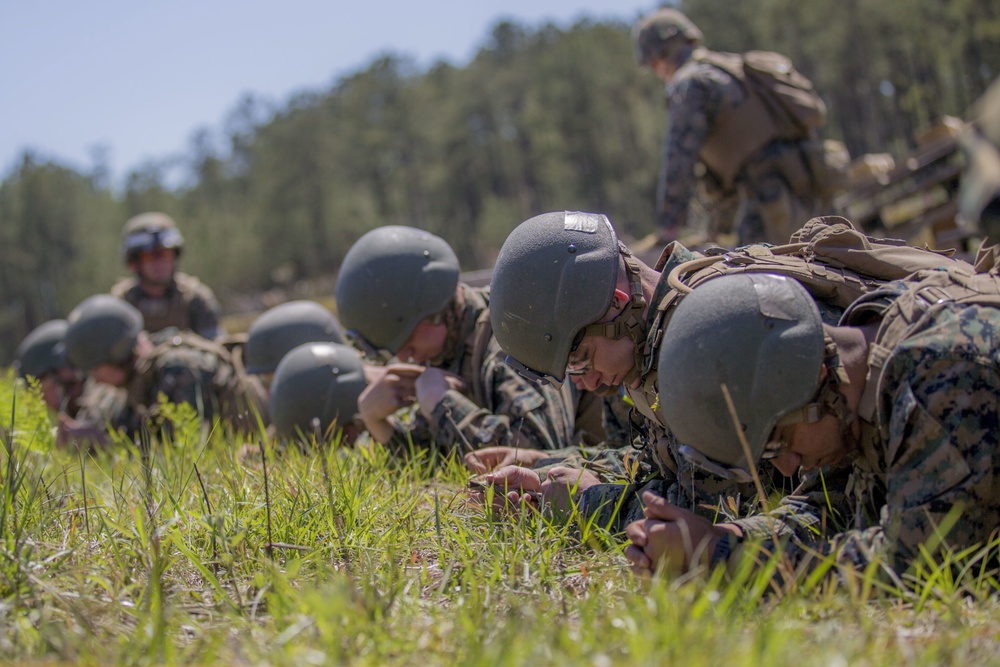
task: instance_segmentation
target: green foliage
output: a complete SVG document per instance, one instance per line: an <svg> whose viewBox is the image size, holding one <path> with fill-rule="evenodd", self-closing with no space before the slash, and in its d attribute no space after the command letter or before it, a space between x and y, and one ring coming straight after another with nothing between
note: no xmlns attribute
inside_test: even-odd
<svg viewBox="0 0 1000 667"><path fill-rule="evenodd" d="M4 661L127 664L596 664L790 665L813 664L925 665L996 664L998 581L985 567L985 552L949 554L942 563L927 559L911 592L877 586L876 569L840 580L820 576L783 589L746 566L730 574L651 584L631 578L614 540L593 526L551 524L538 515L497 516L466 503L462 490L466 474L455 459L437 463L418 455L406 461L393 460L383 448L346 450L334 440L313 448L278 447L261 434L243 448L220 428L206 439L199 429L186 429L184 411L165 408L175 422L174 437L146 452L125 441L108 450L86 453L57 449L49 430L41 430L32 449L9 440L13 381L0 381L0 413L6 414L0 451L0 645ZM46 421L44 407L38 401L17 407L14 433Z"/></svg>

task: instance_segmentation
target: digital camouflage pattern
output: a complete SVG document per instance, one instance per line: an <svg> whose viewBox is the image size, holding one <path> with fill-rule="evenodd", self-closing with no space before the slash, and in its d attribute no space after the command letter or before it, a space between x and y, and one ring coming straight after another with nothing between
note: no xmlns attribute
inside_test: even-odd
<svg viewBox="0 0 1000 667"><path fill-rule="evenodd" d="M953 281L954 272L929 270L894 286L897 296L886 302L869 358L869 369L881 367L881 375L870 373L859 411L863 433L850 471L834 471L834 478L812 479L772 513L738 521L748 535L765 541L765 547L774 549L773 535L784 536L784 552L793 566L805 568L816 565L818 555L832 555L838 563L861 568L878 558L900 573L920 557L920 545L936 544L935 529L955 521L944 537L947 544L957 549L988 543L1000 526L1000 287L998 275L957 276L963 283L984 285L993 290L984 303L952 301L941 295L965 290ZM865 324L873 309L860 307L845 314L845 324Z"/></svg>
<svg viewBox="0 0 1000 667"><path fill-rule="evenodd" d="M701 155L721 116L747 103L750 97L746 89L734 76L698 57L706 51L697 48L690 58L680 66L666 87L668 123L658 184L656 209L659 228L678 230L687 223L689 207L695 195L697 185L705 198L709 217L716 218L712 224L720 233L727 233L735 223L741 244L763 241L784 244L797 226L817 213L822 197L813 190L803 156L802 141L773 141L754 153L738 171L732 185L705 167ZM722 221L712 214L732 211L741 215L737 221ZM734 197L738 198L740 206L734 206ZM751 125L745 132L753 132L755 128ZM774 126L762 130L770 133Z"/></svg>
<svg viewBox="0 0 1000 667"><path fill-rule="evenodd" d="M132 414L128 407L127 396L123 388L96 382L88 378L84 383L83 390L78 402L78 411L73 416L79 426L116 431L129 429L132 423Z"/></svg>
<svg viewBox="0 0 1000 667"><path fill-rule="evenodd" d="M169 329L150 336L156 347L151 351L135 360L133 373L126 387L127 405L130 412L129 432L139 433L143 426L169 427L165 424L158 424L160 395L173 404L187 404L193 407L203 422L211 425L216 417L243 431L253 431L258 425L258 415L266 414L266 397L233 363L228 352L220 345L191 334Z"/></svg>
<svg viewBox="0 0 1000 667"><path fill-rule="evenodd" d="M122 279L112 287L111 294L124 300L136 307L143 315L146 331L156 332L172 327L182 330L189 330L206 339L214 339L220 335L219 316L220 308L214 292L197 278L181 272L176 272L172 284L163 297L149 295L142 289L135 276Z"/></svg>
<svg viewBox="0 0 1000 667"><path fill-rule="evenodd" d="M430 364L457 375L465 382L463 391L449 390L434 409L429 421L418 411L409 411L406 418L391 417L395 432L387 445L395 451L406 452L412 445L419 448L435 446L445 455L456 449L463 453L486 446L498 445L550 450L565 447L574 437L573 400L568 391L548 385L537 386L520 377L505 361L500 346L492 335L484 338L481 327L488 327L489 290L458 284L459 297L445 319L449 326L449 333L442 356Z"/></svg>

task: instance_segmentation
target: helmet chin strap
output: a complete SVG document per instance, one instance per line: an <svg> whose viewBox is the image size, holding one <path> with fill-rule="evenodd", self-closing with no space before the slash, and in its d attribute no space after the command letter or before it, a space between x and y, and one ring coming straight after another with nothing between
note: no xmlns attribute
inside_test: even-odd
<svg viewBox="0 0 1000 667"><path fill-rule="evenodd" d="M619 241L619 251L625 263L631 293L628 301L622 311L609 322L593 323L584 328L585 335L597 335L614 341L627 336L633 341L635 350L635 365L622 382L629 384L637 377L644 361L643 350L647 328L644 316L647 303L642 289L639 264L628 248Z"/></svg>

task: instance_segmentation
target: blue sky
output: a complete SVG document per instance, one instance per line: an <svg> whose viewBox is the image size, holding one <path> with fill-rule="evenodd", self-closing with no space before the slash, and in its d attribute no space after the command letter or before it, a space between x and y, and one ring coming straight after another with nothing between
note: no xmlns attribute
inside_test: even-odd
<svg viewBox="0 0 1000 667"><path fill-rule="evenodd" d="M217 129L245 91L280 104L296 91L324 89L345 74L365 66L375 55L389 51L414 57L422 68L441 58L460 66L481 46L494 22L507 17L532 26L550 20L564 27L583 17L631 22L656 5L656 0L505 0L352 2L309 0L171 0L0 0L0 176L9 173L24 148L85 171L92 166L94 148L103 147L116 178L145 160L165 158L184 151L197 128Z"/></svg>

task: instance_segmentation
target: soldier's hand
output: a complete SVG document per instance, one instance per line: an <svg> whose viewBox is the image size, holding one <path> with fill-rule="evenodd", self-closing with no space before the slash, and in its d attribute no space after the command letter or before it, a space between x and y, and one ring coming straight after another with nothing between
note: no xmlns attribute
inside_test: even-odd
<svg viewBox="0 0 1000 667"><path fill-rule="evenodd" d="M464 463L469 470L478 473L484 473L507 466L522 466L531 467L548 455L543 451L539 450L502 446L484 448L467 453L464 457Z"/></svg>
<svg viewBox="0 0 1000 667"><path fill-rule="evenodd" d="M557 466L548 471L545 482L541 483L542 505L561 515L568 513L573 507L575 498L579 498L579 494L588 488L601 483L600 479L591 471L584 469L575 469L561 466Z"/></svg>
<svg viewBox="0 0 1000 667"><path fill-rule="evenodd" d="M383 420L401 408L412 404L415 400L415 376L408 373L395 371L389 366L386 371L378 380L367 385L358 397L358 404L359 412L366 423L370 420Z"/></svg>
<svg viewBox="0 0 1000 667"><path fill-rule="evenodd" d="M389 364L385 366L381 366L369 363L364 363L363 367L366 383L370 384L378 382L388 373L393 373L400 377L409 377L414 379L420 375L426 368L417 364L397 363Z"/></svg>
<svg viewBox="0 0 1000 667"><path fill-rule="evenodd" d="M661 564L666 572L676 574L688 570L695 561L707 563L718 539L726 534L725 530L715 526L708 521L688 511L670 504L664 498L647 491L643 496L645 519L631 523L626 528L626 535L631 543L623 552L636 574L648 576L653 574Z"/></svg>
<svg viewBox="0 0 1000 667"><path fill-rule="evenodd" d="M536 509L540 494L541 482L537 473L529 469L518 466L506 466L492 473L486 474L470 483L469 494L472 500L484 504L491 496L493 509L499 511L517 512L527 506Z"/></svg>
<svg viewBox="0 0 1000 667"><path fill-rule="evenodd" d="M449 389L461 390L464 386L463 381L457 376L438 368L427 368L415 381L416 400L423 414L429 419L435 407L441 400Z"/></svg>

